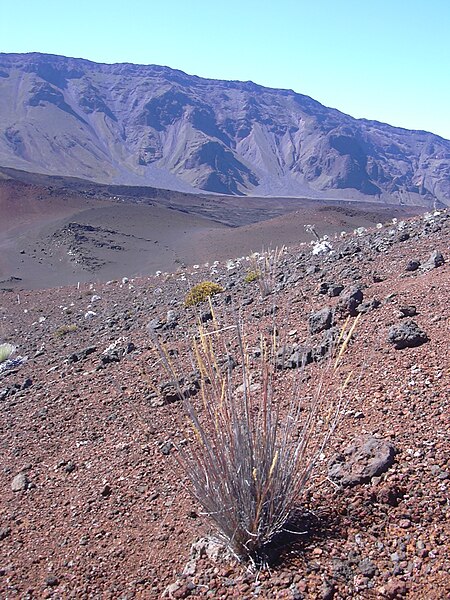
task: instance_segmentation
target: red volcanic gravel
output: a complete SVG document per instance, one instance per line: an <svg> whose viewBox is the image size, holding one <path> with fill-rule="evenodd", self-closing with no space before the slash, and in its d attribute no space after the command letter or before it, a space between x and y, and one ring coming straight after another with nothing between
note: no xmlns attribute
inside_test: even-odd
<svg viewBox="0 0 450 600"><path fill-rule="evenodd" d="M449 451L450 216L446 211L331 241L334 251L313 256L310 245L287 249L279 263L273 293L262 300L257 282L244 282L251 265L244 260L156 277L33 291L3 291L0 297L0 339L18 346L14 357L28 357L0 368L1 469L0 474L0 596L6 598L176 598L303 599L386 598L441 599L450 596ZM176 461L171 443L183 439L187 427L180 402L165 403L159 385L167 380L145 327L151 320L170 349L180 351L180 365L186 359L198 312L184 306L184 296L192 285L203 280L214 280L226 290L212 299L217 314L226 319L239 310L251 338L272 328L274 319L280 333L294 342L320 343L323 332L308 334L309 315L329 306L338 327L350 311L363 313L346 358L356 375L348 390L349 406L301 503L315 516L307 534L285 550L270 570L254 572L208 542L191 550L193 544L212 533L211 524L184 488L185 478ZM388 441L396 451L391 467L348 488L328 479L327 465L332 456L358 437ZM412 321L427 336L420 343L397 349L390 339L390 329ZM305 367L305 395L310 394L326 361ZM364 297L350 304L349 286L361 290ZM279 371L280 392L294 372ZM436 250L445 261L428 260ZM416 270L407 270L410 261L417 261ZM200 313L208 312L208 304L198 306Z"/></svg>

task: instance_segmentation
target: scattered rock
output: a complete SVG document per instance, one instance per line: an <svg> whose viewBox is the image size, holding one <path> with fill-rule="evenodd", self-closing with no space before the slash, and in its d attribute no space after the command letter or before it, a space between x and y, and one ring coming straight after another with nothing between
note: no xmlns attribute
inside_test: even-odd
<svg viewBox="0 0 450 600"><path fill-rule="evenodd" d="M111 495L112 491L112 489L110 485L109 484L105 484L100 493L103 498L107 498Z"/></svg>
<svg viewBox="0 0 450 600"><path fill-rule="evenodd" d="M358 563L358 568L363 575L367 577L372 578L376 573L377 569L374 563L368 558L365 558Z"/></svg>
<svg viewBox="0 0 450 600"><path fill-rule="evenodd" d="M408 589L407 584L403 581L395 579L389 581L386 585L379 589L381 595L386 598L390 600L395 600L402 597L406 596Z"/></svg>
<svg viewBox="0 0 450 600"><path fill-rule="evenodd" d="M357 316L357 310L358 306L362 303L363 299L363 293L361 289L355 286L351 286L344 289L340 296L340 300L338 304L338 308L342 313L347 314L351 316Z"/></svg>
<svg viewBox="0 0 450 600"><path fill-rule="evenodd" d="M46 577L45 582L48 587L53 587L57 586L59 582L57 577L55 575L51 574L50 574Z"/></svg>
<svg viewBox="0 0 450 600"><path fill-rule="evenodd" d="M174 445L171 441L167 441L160 445L159 449L163 455L169 455Z"/></svg>
<svg viewBox="0 0 450 600"><path fill-rule="evenodd" d="M28 489L30 483L26 473L22 472L15 476L11 483L11 488L13 492L26 491L24 490Z"/></svg>
<svg viewBox="0 0 450 600"><path fill-rule="evenodd" d="M420 261L416 260L412 259L414 260L409 260L405 268L405 271L409 272L413 272L419 269L420 265Z"/></svg>
<svg viewBox="0 0 450 600"><path fill-rule="evenodd" d="M89 346L73 353L67 358L68 362L71 363L77 362L83 360L88 356L93 353L97 351L97 347L95 346Z"/></svg>
<svg viewBox="0 0 450 600"><path fill-rule="evenodd" d="M330 328L332 326L333 318L333 310L329 307L325 307L317 312L312 313L309 317L309 330L311 334L315 334Z"/></svg>
<svg viewBox="0 0 450 600"><path fill-rule="evenodd" d="M441 252L437 251L434 251L429 258L423 265L422 263L421 270L424 271L428 271L441 266L445 264L445 260Z"/></svg>
<svg viewBox="0 0 450 600"><path fill-rule="evenodd" d="M378 476L385 472L394 462L395 448L391 442L369 436L364 438L357 438L346 447L342 453L338 453L331 459L328 469L328 477L343 486L351 486L363 483L368 483L372 477Z"/></svg>
<svg viewBox="0 0 450 600"><path fill-rule="evenodd" d="M413 321L409 320L397 325L392 326L390 329L388 338L390 343L393 344L395 349L401 349L417 347L427 342L429 338L423 330Z"/></svg>
<svg viewBox="0 0 450 600"><path fill-rule="evenodd" d="M417 310L415 306L409 305L407 306L403 306L399 308L399 318L412 317L416 316L417 314Z"/></svg>

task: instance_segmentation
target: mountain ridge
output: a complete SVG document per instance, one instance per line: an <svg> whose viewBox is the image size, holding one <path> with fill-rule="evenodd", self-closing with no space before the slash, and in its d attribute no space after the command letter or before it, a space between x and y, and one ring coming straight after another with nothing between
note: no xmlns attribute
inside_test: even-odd
<svg viewBox="0 0 450 600"><path fill-rule="evenodd" d="M367 199L399 204L450 205L450 141L429 132L401 128L368 119L357 119L297 92L266 87L255 83L201 78L166 66L125 63L96 63L90 60L37 53L21 54L0 54L0 138L0 164L6 167L89 179L103 183L146 185L189 192L201 190L220 194L243 195L330 197L361 200Z"/></svg>

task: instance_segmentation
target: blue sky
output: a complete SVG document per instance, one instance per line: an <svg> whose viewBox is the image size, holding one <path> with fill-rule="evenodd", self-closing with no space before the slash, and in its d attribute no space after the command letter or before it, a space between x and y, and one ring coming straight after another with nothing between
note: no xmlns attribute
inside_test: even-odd
<svg viewBox="0 0 450 600"><path fill-rule="evenodd" d="M15 2L0 0L0 52L25 52L36 51L80 57L100 62L128 62L165 65L201 76L224 79L250 80L267 86L289 88L356 117L370 118L413 129L425 129L450 139L450 0L295 0L190 0L119 0L78 0L72 3L53 0Z"/></svg>

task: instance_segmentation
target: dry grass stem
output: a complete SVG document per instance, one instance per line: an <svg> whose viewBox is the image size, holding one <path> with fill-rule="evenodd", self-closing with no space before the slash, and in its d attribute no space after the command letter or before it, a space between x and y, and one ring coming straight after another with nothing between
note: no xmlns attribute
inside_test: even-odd
<svg viewBox="0 0 450 600"><path fill-rule="evenodd" d="M192 347L192 357L201 376L200 401L194 403L179 390L191 427L192 435L188 444L178 449L177 457L191 483L191 491L232 551L241 559L249 559L255 563L264 562L265 549L286 526L294 510L298 507L309 479L345 408L344 392L351 378L351 373L333 394L330 383L337 373L355 325L347 323L340 337L335 361L330 361L318 383L312 398L308 399L301 394L301 369L288 373L276 370L277 338L266 339L260 335L258 354L251 351L242 322L237 321L233 326L221 327L214 314L213 330L207 331L201 323ZM158 340L154 339L163 362L175 383L179 378L170 357ZM231 354L237 359L237 367L229 362L224 365L221 359Z"/></svg>

